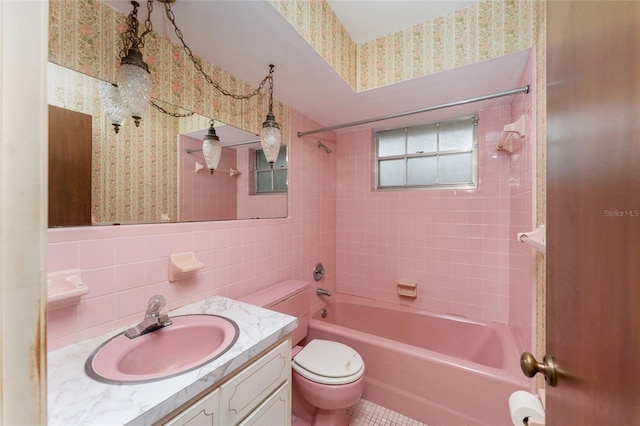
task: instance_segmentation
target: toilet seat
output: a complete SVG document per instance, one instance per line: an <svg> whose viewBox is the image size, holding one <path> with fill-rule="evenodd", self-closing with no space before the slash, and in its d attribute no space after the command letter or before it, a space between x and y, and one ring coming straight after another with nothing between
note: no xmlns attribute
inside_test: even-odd
<svg viewBox="0 0 640 426"><path fill-rule="evenodd" d="M319 339L314 339L305 346L292 360L292 366L295 371L303 377L316 383L334 385L347 384L358 380L364 374L364 362L358 353L350 347L341 343Z"/></svg>

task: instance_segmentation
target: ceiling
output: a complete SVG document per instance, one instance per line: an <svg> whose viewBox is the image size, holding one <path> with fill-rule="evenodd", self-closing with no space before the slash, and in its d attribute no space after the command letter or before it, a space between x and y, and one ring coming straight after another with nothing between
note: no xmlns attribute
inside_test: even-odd
<svg viewBox="0 0 640 426"><path fill-rule="evenodd" d="M185 40L194 53L254 86L267 74L269 64L274 64L274 98L309 117L323 127L413 110L513 89L518 83L529 53L523 52L367 91L356 93L293 28L278 11L265 0L228 1L177 0L172 8ZM375 38L472 4L477 1L408 1L384 0L372 1L328 0L329 4L354 40L365 40ZM508 97L472 104L375 123L374 128L379 129L403 126L472 114L479 109L509 103ZM165 19L162 3L156 2L152 18L154 30L177 41L170 23ZM106 4L127 15L131 9L130 1L122 0L104 0ZM146 19L146 7L141 5L138 16L140 20Z"/></svg>

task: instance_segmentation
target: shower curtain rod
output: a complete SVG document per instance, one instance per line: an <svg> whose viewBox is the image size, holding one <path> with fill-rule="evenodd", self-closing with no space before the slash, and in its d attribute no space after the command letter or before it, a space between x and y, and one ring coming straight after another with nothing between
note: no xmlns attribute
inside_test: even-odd
<svg viewBox="0 0 640 426"><path fill-rule="evenodd" d="M297 136L300 137L311 134L334 130L366 124L384 120L402 117L406 116L455 106L492 99L500 97L529 92L529 84L515 89L477 97L464 100L456 101L409 111L382 116L374 118L360 120L338 125L330 126L302 132L297 132Z"/></svg>

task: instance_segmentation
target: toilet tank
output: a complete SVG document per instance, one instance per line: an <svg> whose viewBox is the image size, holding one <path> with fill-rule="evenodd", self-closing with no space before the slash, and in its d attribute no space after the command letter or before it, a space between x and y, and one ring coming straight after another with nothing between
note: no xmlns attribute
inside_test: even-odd
<svg viewBox="0 0 640 426"><path fill-rule="evenodd" d="M306 336L309 322L309 298L310 284L307 282L292 280L287 280L241 298L240 301L250 304L293 316L297 317L298 321L298 325L292 334L292 345L296 345L302 341Z"/></svg>

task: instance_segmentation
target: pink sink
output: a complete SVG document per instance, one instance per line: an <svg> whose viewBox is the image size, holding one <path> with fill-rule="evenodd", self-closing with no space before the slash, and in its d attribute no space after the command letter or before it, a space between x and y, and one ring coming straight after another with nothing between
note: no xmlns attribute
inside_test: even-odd
<svg viewBox="0 0 640 426"><path fill-rule="evenodd" d="M238 327L232 320L216 315L186 315L171 317L172 325L132 339L120 334L110 339L95 350L85 363L85 372L95 380L112 384L145 382L163 379L177 375L199 367L224 354L238 339Z"/></svg>

